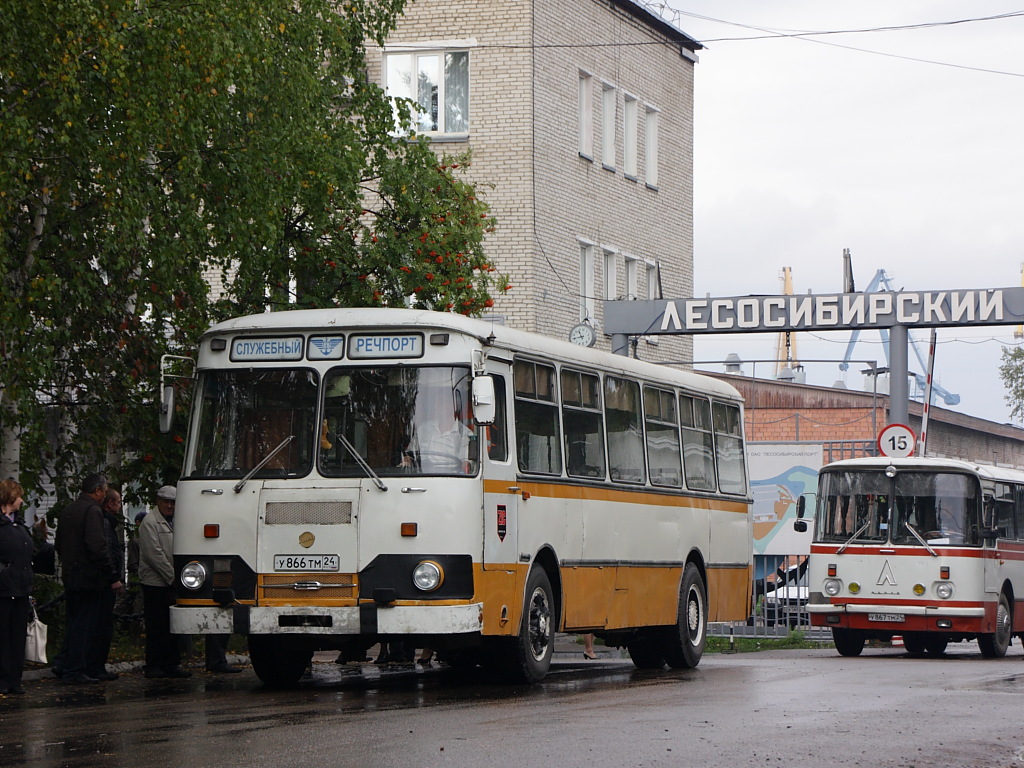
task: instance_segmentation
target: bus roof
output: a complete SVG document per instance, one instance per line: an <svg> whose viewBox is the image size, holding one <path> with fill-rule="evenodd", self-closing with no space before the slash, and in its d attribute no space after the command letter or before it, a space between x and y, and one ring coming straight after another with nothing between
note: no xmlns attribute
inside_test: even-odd
<svg viewBox="0 0 1024 768"><path fill-rule="evenodd" d="M508 327L501 324L453 313L397 308L337 308L270 312L234 318L211 326L203 335L204 339L219 335L261 332L308 331L392 328L396 326L426 328L470 335L491 348L527 354L533 352L561 360L567 360L599 370L672 381L679 386L738 401L742 399L738 391L726 382L692 372L583 347L561 340Z"/></svg>
<svg viewBox="0 0 1024 768"><path fill-rule="evenodd" d="M899 470L921 470L936 471L947 470L971 473L989 480L1024 483L1024 471L990 464L981 464L959 459L926 457L890 458L882 456L841 460L825 465L822 470L861 470L868 469L881 470L890 465Z"/></svg>

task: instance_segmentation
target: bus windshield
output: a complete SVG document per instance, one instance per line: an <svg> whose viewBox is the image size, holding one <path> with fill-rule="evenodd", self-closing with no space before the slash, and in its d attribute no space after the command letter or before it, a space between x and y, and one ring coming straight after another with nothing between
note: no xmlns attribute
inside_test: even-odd
<svg viewBox="0 0 1024 768"><path fill-rule="evenodd" d="M470 402L470 372L468 367L434 366L392 366L369 368L340 368L332 370L325 378L323 420L321 425L319 470L326 477L358 477L367 474L354 452L378 475L476 475L478 467L478 446L473 427Z"/></svg>
<svg viewBox="0 0 1024 768"><path fill-rule="evenodd" d="M188 471L190 478L242 478L270 456L255 476L264 478L305 476L311 470L318 386L315 372L303 369L250 369L225 371L205 371L200 374L198 430L193 443L195 454Z"/></svg>
<svg viewBox="0 0 1024 768"><path fill-rule="evenodd" d="M856 541L920 546L922 540L930 544L979 545L978 531L980 519L980 489L977 480L965 474L904 471L891 478L878 471L836 471L822 473L819 482L818 507L815 531L817 541L832 543Z"/></svg>

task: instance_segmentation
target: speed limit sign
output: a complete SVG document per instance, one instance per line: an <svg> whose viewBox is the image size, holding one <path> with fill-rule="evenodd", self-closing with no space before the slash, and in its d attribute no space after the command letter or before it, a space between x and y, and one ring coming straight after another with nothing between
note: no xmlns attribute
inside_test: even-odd
<svg viewBox="0 0 1024 768"><path fill-rule="evenodd" d="M916 436L911 428L902 424L890 424L880 432L877 443L882 455L892 458L907 458L913 454L916 446Z"/></svg>

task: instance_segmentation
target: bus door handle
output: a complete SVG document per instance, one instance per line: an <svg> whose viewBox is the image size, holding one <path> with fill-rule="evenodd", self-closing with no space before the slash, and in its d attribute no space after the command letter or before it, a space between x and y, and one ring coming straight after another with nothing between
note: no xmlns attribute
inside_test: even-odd
<svg viewBox="0 0 1024 768"><path fill-rule="evenodd" d="M402 493L419 493L426 492L427 489L423 487L403 487L401 490Z"/></svg>
<svg viewBox="0 0 1024 768"><path fill-rule="evenodd" d="M217 488L210 488L208 489L202 489L201 494L223 495L223 489Z"/></svg>

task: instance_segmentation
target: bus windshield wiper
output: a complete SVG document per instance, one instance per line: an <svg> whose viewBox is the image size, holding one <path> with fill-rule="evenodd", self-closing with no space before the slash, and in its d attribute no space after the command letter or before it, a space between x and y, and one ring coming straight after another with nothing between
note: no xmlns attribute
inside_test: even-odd
<svg viewBox="0 0 1024 768"><path fill-rule="evenodd" d="M919 543L923 545L932 556L938 557L937 553L909 522L905 522L905 526L919 542Z"/></svg>
<svg viewBox="0 0 1024 768"><path fill-rule="evenodd" d="M287 445L295 438L295 435L290 435L280 443L236 484L233 488L234 492L239 493L247 482L250 479Z"/></svg>
<svg viewBox="0 0 1024 768"><path fill-rule="evenodd" d="M380 491L388 491L387 487L366 461L344 435L338 433L337 437L342 444L351 455L357 464L369 478L373 481Z"/></svg>
<svg viewBox="0 0 1024 768"><path fill-rule="evenodd" d="M862 533L869 527L870 521L866 522L856 531L852 535L836 552L837 555L842 554L849 545Z"/></svg>

